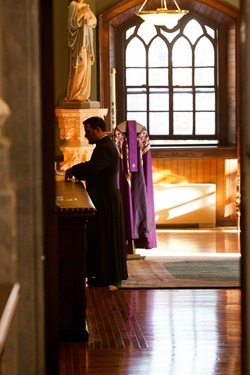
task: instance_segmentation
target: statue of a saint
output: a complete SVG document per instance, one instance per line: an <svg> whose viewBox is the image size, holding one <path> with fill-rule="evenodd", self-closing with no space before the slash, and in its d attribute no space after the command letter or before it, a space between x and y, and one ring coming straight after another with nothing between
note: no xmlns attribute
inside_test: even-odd
<svg viewBox="0 0 250 375"><path fill-rule="evenodd" d="M98 20L90 9L89 5L84 2L84 0L72 0L68 9L68 45L70 49L69 75L67 93L65 101L84 102L89 101L91 81L91 67L95 61L93 41L93 28L95 28Z"/></svg>

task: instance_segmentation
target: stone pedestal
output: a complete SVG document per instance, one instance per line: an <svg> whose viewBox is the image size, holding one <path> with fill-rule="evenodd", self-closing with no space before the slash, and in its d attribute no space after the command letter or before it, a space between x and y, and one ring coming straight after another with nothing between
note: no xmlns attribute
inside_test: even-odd
<svg viewBox="0 0 250 375"><path fill-rule="evenodd" d="M60 148L63 153L64 160L59 168L64 171L69 168L78 163L88 161L92 153L94 146L88 144L88 142L85 138L85 133L83 123L86 119L95 116L104 118L108 111L108 109L102 108L98 108L98 102L80 103L69 103L65 102L60 108L56 108L55 112L57 118L60 131L60 139L66 139L65 144ZM71 106L71 108L67 107Z"/></svg>

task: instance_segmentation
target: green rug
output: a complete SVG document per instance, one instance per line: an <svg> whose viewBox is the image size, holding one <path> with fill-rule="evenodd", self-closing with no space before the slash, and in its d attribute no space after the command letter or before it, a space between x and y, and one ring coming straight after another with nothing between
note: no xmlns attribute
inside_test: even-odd
<svg viewBox="0 0 250 375"><path fill-rule="evenodd" d="M237 260L224 260L212 261L206 260L208 261L195 261L173 262L165 263L164 265L171 274L173 276L176 278L186 279L190 278L198 280L217 281L239 281L240 269L240 262Z"/></svg>
<svg viewBox="0 0 250 375"><path fill-rule="evenodd" d="M186 256L174 256L156 257L148 256L144 259L127 261L129 278L121 283L121 289L130 289L143 288L147 289L190 288L240 288L240 254L220 255L212 255Z"/></svg>

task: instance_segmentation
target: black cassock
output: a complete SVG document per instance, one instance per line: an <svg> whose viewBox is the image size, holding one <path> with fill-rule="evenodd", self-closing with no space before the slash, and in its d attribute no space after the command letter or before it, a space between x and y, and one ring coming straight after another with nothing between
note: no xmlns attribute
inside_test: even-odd
<svg viewBox="0 0 250 375"><path fill-rule="evenodd" d="M126 246L124 230L122 198L117 184L118 162L118 152L112 140L106 136L97 141L90 160L86 162L78 164L72 167L72 172L76 179L86 181L86 189L97 211L96 216L87 223L87 264L86 275L88 278L95 277L103 284L113 284L128 278L126 260Z"/></svg>

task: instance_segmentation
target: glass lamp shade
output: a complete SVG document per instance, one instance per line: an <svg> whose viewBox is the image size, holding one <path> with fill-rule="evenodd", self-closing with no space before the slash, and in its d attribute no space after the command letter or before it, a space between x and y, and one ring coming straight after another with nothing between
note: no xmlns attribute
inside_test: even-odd
<svg viewBox="0 0 250 375"><path fill-rule="evenodd" d="M140 11L136 12L136 15L141 17L145 22L148 22L157 26L165 26L170 29L176 26L178 22L184 15L188 13L188 11L186 10L169 10L165 8L159 8L154 11L153 10L145 11Z"/></svg>

